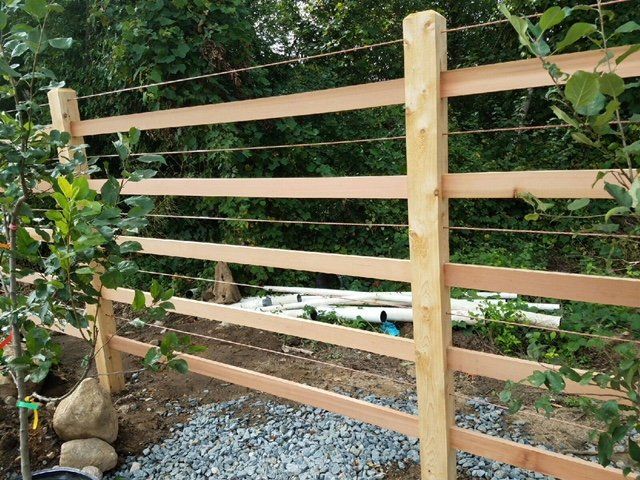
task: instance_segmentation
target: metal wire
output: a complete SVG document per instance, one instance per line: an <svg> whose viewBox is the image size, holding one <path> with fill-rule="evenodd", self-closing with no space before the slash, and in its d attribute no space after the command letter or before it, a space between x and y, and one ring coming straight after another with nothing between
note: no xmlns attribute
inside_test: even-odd
<svg viewBox="0 0 640 480"><path fill-rule="evenodd" d="M589 232L552 231L546 230L513 229L495 228L471 227L455 226L445 226L444 229L460 231L474 231L483 232L506 233L538 234L545 235L577 236L590 237L611 238L634 239L640 239L640 235L610 234L605 233Z"/></svg>
<svg viewBox="0 0 640 480"><path fill-rule="evenodd" d="M572 422L556 418L551 418L541 414L527 410L523 410L518 413L544 419L548 421L550 420L558 423L591 431L600 430L594 427L590 427ZM450 395L468 400L473 400L478 401L478 399L467 395L455 392ZM509 410L509 408L502 405L497 404L484 399L479 401L488 404L503 410Z"/></svg>
<svg viewBox="0 0 640 480"><path fill-rule="evenodd" d="M236 221L254 223L290 224L311 225L342 226L353 226L371 228L378 227L382 228L386 227L393 228L408 228L408 224L377 223L335 222L306 221L298 220L276 220L266 219L244 218L216 217L202 216L180 215L149 214L148 217L179 219L200 220L225 221Z"/></svg>
<svg viewBox="0 0 640 480"><path fill-rule="evenodd" d="M468 130L448 132L443 133L443 135L453 136L469 134L492 133L511 132L544 130L564 128L569 128L573 126L566 124L550 124L548 125L536 125L530 126L508 127ZM640 123L636 121L625 120L618 122L610 122L610 124L615 125L619 124L626 125Z"/></svg>
<svg viewBox="0 0 640 480"><path fill-rule="evenodd" d="M232 69L225 71L212 73L148 84L145 84L133 87L129 87L87 95L79 96L68 100L78 100L98 97L159 86L174 84L190 81L249 71L277 66L304 62L321 58L375 48L385 46L402 43L403 39L392 40L345 49L302 57L247 67Z"/></svg>
<svg viewBox="0 0 640 480"><path fill-rule="evenodd" d="M394 136L367 138L359 139L331 141L310 143L288 144L262 146L240 147L217 148L211 149L178 150L154 152L132 153L131 156L156 155L198 154L245 151L252 151L308 147L331 146L338 145L355 144L379 142L388 141L403 140L407 137L403 135L401 136ZM95 155L102 158L118 158L119 154L107 154L105 155Z"/></svg>
<svg viewBox="0 0 640 480"><path fill-rule="evenodd" d="M356 369L333 363L274 350L266 348L225 339L178 329L162 325L146 324L149 326L159 329L210 340L251 349L264 352L278 355L289 358L292 358L343 370L353 373L362 374L404 385L415 387L414 383L372 372ZM119 317L123 320L129 320L125 318Z"/></svg>
<svg viewBox="0 0 640 480"><path fill-rule="evenodd" d="M631 339L626 339L619 337L612 337L608 336L568 330L527 323L523 323L512 321L500 320L477 316L466 315L458 313L447 312L447 315L452 316L458 316L474 320L483 321L502 324L535 329L568 334L592 338L601 339L610 342L616 342L640 345L640 341Z"/></svg>
<svg viewBox="0 0 640 480"><path fill-rule="evenodd" d="M259 289L266 290L264 286L241 283L210 279L207 278L195 277L177 274L171 274L160 272L144 270L138 270L139 273L145 273L145 274L162 276L179 278L183 279L213 283L220 283Z"/></svg>
<svg viewBox="0 0 640 480"><path fill-rule="evenodd" d="M448 33L462 31L501 24L507 23L510 21L507 19L499 19L501 20L489 21L480 23L472 24L446 29L443 31ZM589 5L591 7L606 6L625 3L631 0L612 0L608 1ZM541 17L544 13L537 13L523 17L529 19Z"/></svg>

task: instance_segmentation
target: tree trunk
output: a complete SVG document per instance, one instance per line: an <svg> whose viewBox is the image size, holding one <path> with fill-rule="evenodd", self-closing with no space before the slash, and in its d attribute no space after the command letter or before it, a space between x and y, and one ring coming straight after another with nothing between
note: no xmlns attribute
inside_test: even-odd
<svg viewBox="0 0 640 480"><path fill-rule="evenodd" d="M18 408L20 427L19 431L20 449L21 472L23 480L32 480L29 447L29 424L28 411L23 408ZM12 223L9 229L10 243L10 296L14 313L17 308L16 249L16 243L17 232L15 223ZM22 335L16 313L12 321L12 328L14 355L19 358L22 354ZM24 401L26 395L25 376L24 369L21 367L12 368L14 374L14 378L18 392L18 401Z"/></svg>

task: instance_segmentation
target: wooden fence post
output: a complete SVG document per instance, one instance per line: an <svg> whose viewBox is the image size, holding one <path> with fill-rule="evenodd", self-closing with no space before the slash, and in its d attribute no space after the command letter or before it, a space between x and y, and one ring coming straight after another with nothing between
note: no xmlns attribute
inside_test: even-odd
<svg viewBox="0 0 640 480"><path fill-rule="evenodd" d="M453 377L447 366L447 347L451 344L450 293L444 281L444 263L448 261L449 252L448 221L448 204L442 193L442 176L447 172L448 152L446 132L448 127L446 99L441 99L441 72L446 69L447 54L446 19L436 12L428 11L413 14L404 19L404 35L406 119L409 231L412 280L413 308L421 466L421 479L426 480L451 480L456 478L456 457L450 443L450 429L454 422Z"/></svg>
<svg viewBox="0 0 640 480"><path fill-rule="evenodd" d="M117 332L112 302L103 298L98 305L86 305L86 313L94 316L97 328L96 349L95 361L100 383L105 388L114 393L123 389L125 385L121 353L109 348L108 339ZM80 120L77 98L77 92L71 89L62 88L49 91L48 95L52 124L52 129L71 133L71 122ZM60 161L67 161L72 158L73 152L66 148L59 151ZM83 137L72 136L69 143L73 146L84 145ZM99 291L102 287L99 276L96 275L93 280L94 287ZM81 168L77 173L81 175L87 175L86 168Z"/></svg>

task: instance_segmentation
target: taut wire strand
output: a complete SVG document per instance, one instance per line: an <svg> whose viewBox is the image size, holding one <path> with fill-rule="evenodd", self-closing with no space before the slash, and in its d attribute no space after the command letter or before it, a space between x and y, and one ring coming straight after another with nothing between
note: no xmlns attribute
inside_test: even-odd
<svg viewBox="0 0 640 480"><path fill-rule="evenodd" d="M216 72L178 79L152 83L118 89L97 93L79 96L68 100L78 100L98 97L159 86L174 84L190 81L215 77L230 74L238 73L277 66L304 62L321 58L381 47L395 44L402 43L404 39L396 39L388 41L354 47L335 51L312 55L258 65L227 70L220 72Z"/></svg>
<svg viewBox="0 0 640 480"><path fill-rule="evenodd" d="M522 234L558 235L565 236L610 238L631 239L640 239L640 235L626 234L614 234L594 232L580 232L560 231L544 230L522 229L514 229L483 227L450 226L444 226L443 228L456 231L466 231L487 232L513 234L517 233Z"/></svg>

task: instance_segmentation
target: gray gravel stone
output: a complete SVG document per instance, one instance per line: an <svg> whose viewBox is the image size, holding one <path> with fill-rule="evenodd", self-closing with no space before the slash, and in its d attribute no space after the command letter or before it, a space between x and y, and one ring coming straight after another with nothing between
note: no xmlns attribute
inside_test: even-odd
<svg viewBox="0 0 640 480"><path fill-rule="evenodd" d="M266 402L247 397L227 402L196 407L188 424L174 424L172 436L160 444L146 447L140 457L128 457L116 472L108 476L104 480L114 480L119 477L128 480L224 479L289 480L347 480L357 478L382 479L389 468L404 469L419 461L419 445L415 439L308 406L293 407L272 401ZM474 413L455 416L458 426L478 431L484 431L503 438L527 444L532 444L522 433L523 422L508 423L505 411L480 398L467 401ZM458 456L458 472L473 479L552 480L547 477L459 451ZM416 410L416 396L408 393L399 400L366 396L364 400L414 414ZM184 412L183 406L167 403L167 414ZM252 412L238 416L237 411Z"/></svg>

